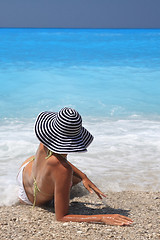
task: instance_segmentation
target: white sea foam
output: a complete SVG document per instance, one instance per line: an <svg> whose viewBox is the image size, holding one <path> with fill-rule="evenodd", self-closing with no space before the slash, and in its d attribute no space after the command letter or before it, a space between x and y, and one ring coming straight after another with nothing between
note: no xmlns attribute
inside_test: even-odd
<svg viewBox="0 0 160 240"><path fill-rule="evenodd" d="M133 119L129 120L109 120L104 118L102 119L84 119L84 125L95 137L93 142L89 148L87 153L79 154L70 154L68 157L69 160L83 171L105 192L109 190L116 191L129 190L160 191L160 166L159 162L160 148L160 121L142 120L137 120ZM9 205L17 201L17 195L16 176L20 165L30 155L34 154L39 143L34 134L33 128L34 120L26 121L14 121L4 120L0 127L0 190L1 194L0 205Z"/></svg>
<svg viewBox="0 0 160 240"><path fill-rule="evenodd" d="M87 154L75 156L74 162L82 169L104 189L104 191L111 190L119 191L124 190L147 190L156 191L160 190L160 166L159 162L160 146L160 141L159 137L160 133L160 122L156 121L140 120L125 120L109 121L104 119L102 122L95 122L91 124L87 124L89 129L95 135L95 139Z"/></svg>
<svg viewBox="0 0 160 240"><path fill-rule="evenodd" d="M25 122L16 120L12 121L7 119L2 122L1 120L0 133L0 188L1 196L0 201L0 205L8 205L14 203L17 199L17 190L16 177L19 168L22 163L26 158L34 153L37 146L37 141L33 133L33 123Z"/></svg>

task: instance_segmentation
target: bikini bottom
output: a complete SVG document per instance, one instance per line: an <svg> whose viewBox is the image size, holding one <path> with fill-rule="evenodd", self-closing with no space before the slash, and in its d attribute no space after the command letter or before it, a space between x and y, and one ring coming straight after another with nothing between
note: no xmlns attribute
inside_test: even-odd
<svg viewBox="0 0 160 240"><path fill-rule="evenodd" d="M24 188L23 181L23 171L26 166L29 162L28 162L24 164L20 169L17 176L17 181L19 188L18 196L21 200L27 204L32 205L33 205L32 203L28 198Z"/></svg>

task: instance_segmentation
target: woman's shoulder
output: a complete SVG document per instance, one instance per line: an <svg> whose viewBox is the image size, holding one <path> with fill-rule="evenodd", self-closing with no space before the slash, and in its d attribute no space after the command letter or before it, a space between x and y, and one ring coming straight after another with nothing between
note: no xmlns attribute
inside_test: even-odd
<svg viewBox="0 0 160 240"><path fill-rule="evenodd" d="M21 167L25 164L31 162L35 159L35 156L34 155L28 158L22 163Z"/></svg>

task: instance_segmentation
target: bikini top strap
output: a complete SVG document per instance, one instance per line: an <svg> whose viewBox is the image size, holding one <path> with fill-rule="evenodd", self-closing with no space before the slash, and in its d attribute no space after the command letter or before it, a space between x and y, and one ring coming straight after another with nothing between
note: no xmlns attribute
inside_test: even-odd
<svg viewBox="0 0 160 240"><path fill-rule="evenodd" d="M35 156L34 156L28 161L31 162L35 160Z"/></svg>
<svg viewBox="0 0 160 240"><path fill-rule="evenodd" d="M44 158L47 159L52 156L53 152L49 150L48 151L47 156Z"/></svg>

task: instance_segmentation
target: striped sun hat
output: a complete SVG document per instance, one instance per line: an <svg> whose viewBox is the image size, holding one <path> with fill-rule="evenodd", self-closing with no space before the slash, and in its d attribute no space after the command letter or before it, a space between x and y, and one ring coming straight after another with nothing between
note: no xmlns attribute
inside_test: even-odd
<svg viewBox="0 0 160 240"><path fill-rule="evenodd" d="M75 110L74 109L65 107L58 112L41 112L38 116L36 120L35 127L35 131L36 135L40 141L41 142L50 150L53 152L61 154L65 154L73 152L83 152L87 151L87 148L93 140L93 136L82 126L82 119L79 113Z"/></svg>

